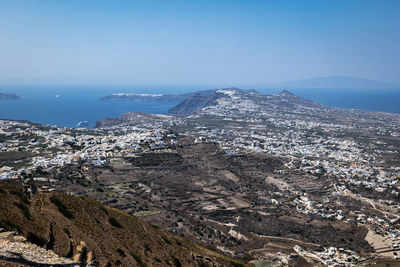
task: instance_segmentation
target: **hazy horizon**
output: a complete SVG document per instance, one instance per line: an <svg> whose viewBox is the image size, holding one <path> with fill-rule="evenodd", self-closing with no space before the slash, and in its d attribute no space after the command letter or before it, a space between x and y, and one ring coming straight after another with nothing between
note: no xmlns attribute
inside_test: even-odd
<svg viewBox="0 0 400 267"><path fill-rule="evenodd" d="M398 44L400 40L398 14L400 10L400 2L396 1L250 1L111 1L7 1L1 0L2 6L0 13L0 62L0 84L37 84L138 85L160 85L216 87L242 86L251 87L274 85L278 83L324 76L347 76L400 84Z"/></svg>

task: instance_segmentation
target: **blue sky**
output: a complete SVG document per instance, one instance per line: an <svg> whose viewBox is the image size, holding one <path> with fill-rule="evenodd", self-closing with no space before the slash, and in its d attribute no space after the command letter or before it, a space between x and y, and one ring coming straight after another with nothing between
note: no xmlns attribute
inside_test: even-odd
<svg viewBox="0 0 400 267"><path fill-rule="evenodd" d="M0 0L0 83L51 84L187 84L222 86L249 86L322 76L339 75L373 79L400 83L400 0L327 0L309 1L283 0L269 1L245 0L157 1L87 0L83 1L65 0Z"/></svg>

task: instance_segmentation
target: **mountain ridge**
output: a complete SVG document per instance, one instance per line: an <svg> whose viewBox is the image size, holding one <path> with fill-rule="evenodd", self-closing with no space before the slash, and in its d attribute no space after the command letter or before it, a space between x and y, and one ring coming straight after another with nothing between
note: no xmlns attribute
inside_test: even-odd
<svg viewBox="0 0 400 267"><path fill-rule="evenodd" d="M304 105L313 108L318 106L322 107L322 105L298 96L286 90L284 90L278 94L268 95L270 94L263 94L254 90L245 90L237 88L226 88L222 89L216 89L214 93L207 96L194 95L183 101L174 107L168 110L167 114L172 115L190 115L197 114L203 111L208 107L218 107L231 100L240 105L239 102L246 103L252 102L255 106L262 102L262 105L274 105L278 108L284 105L293 104Z"/></svg>
<svg viewBox="0 0 400 267"><path fill-rule="evenodd" d="M292 112L298 109L313 109L330 110L335 108L328 107L296 95L286 89L277 94L264 94L254 90L246 90L234 87L221 89L207 90L202 93L194 93L189 97L168 110L166 115L162 114L150 114L131 112L123 114L118 118L107 118L96 122L95 128L100 128L124 125L135 125L144 120L150 120L154 122L164 120L171 116L188 116L196 114L204 114L215 113L217 109L234 109L233 112L259 112L266 108L270 110L285 112L290 111Z"/></svg>

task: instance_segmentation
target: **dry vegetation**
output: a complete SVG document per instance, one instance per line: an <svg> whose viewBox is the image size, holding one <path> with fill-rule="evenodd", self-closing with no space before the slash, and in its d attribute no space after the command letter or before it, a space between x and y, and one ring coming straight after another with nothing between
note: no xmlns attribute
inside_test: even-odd
<svg viewBox="0 0 400 267"><path fill-rule="evenodd" d="M84 263L93 262L101 266L192 266L244 266L239 261L233 260L214 252L191 243L166 231L160 229L142 221L136 217L103 205L96 201L82 197L77 197L56 193L42 194L44 193L28 194L32 187L12 182L0 182L0 227L10 230L14 230L25 236L31 242L54 251L61 256L78 260Z"/></svg>

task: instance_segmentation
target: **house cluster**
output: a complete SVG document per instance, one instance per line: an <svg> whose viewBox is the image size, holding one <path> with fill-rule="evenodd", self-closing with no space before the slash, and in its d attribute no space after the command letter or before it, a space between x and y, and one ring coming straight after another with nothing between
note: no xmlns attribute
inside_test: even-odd
<svg viewBox="0 0 400 267"><path fill-rule="evenodd" d="M346 139L333 136L327 137L316 132L311 133L302 128L296 129L279 128L279 132L271 128L264 131L255 131L244 127L240 129L225 129L200 127L202 128L191 131L190 134L199 136L211 141L219 143L220 146L227 151L239 153L250 151L268 153L276 156L291 159L287 166L288 168L298 168L305 172L317 175L326 174L339 178L343 185L350 184L356 186L368 188L372 188L378 192L383 192L389 190L391 194L397 196L400 191L400 186L399 182L400 174L398 167L388 166L384 166L376 159L385 153L391 153L387 150L379 151L373 149L373 143L369 144L361 144L351 139ZM296 122L296 125L307 125L304 121L303 123ZM332 133L337 134L334 130L339 127L333 126ZM324 128L324 131L329 132L331 128Z"/></svg>
<svg viewBox="0 0 400 267"><path fill-rule="evenodd" d="M311 263L314 264L317 262L326 266L354 266L362 258L358 254L352 251L341 248L332 247L326 248L322 252L314 251L309 251L303 248L298 245L294 246L295 252L302 256Z"/></svg>
<svg viewBox="0 0 400 267"><path fill-rule="evenodd" d="M38 168L61 167L71 164L91 163L95 166L104 166L110 158L116 157L131 156L141 152L163 152L172 150L176 144L176 136L167 130L157 129L152 128L124 127L122 134L120 129L99 130L77 129L72 129L42 126L10 121L4 121L0 120L0 137L3 136L0 146L0 152L3 156L0 167L0 179L11 179L20 177L21 173ZM23 159L11 160L15 156ZM19 162L22 164L15 166L15 164Z"/></svg>

